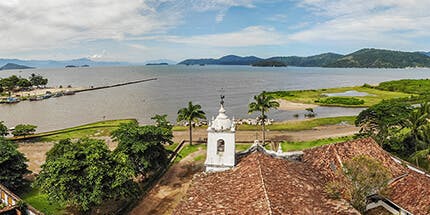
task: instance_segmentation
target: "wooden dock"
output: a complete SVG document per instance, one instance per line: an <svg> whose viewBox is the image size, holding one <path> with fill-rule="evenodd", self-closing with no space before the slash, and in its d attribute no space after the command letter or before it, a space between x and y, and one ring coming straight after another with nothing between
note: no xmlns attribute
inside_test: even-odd
<svg viewBox="0 0 430 215"><path fill-rule="evenodd" d="M126 82L117 84L102 86L98 87L94 87L78 90L72 91L76 93L77 93L81 92L97 90L109 88L119 87L122 86L134 84L145 82L157 80L157 78L149 78L151 79L146 79L134 81Z"/></svg>

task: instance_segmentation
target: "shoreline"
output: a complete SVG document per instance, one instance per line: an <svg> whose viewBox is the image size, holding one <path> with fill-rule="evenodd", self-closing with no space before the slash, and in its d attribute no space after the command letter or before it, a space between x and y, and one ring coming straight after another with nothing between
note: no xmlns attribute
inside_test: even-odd
<svg viewBox="0 0 430 215"><path fill-rule="evenodd" d="M288 101L284 99L276 99L276 101L278 101L280 105L278 109L279 110L293 111L298 110L305 110L308 108L314 108L319 107L319 105L311 104L307 104L303 103L295 102Z"/></svg>

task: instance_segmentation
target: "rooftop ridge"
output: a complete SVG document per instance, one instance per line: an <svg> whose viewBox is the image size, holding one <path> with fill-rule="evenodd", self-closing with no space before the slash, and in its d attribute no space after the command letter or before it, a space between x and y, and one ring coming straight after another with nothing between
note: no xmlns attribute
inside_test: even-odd
<svg viewBox="0 0 430 215"><path fill-rule="evenodd" d="M269 215L272 215L273 214L271 204L267 191L266 186L265 184L263 174L262 176L261 164L259 159L257 159L258 164L259 174L261 181L264 194L267 201L269 211Z"/></svg>

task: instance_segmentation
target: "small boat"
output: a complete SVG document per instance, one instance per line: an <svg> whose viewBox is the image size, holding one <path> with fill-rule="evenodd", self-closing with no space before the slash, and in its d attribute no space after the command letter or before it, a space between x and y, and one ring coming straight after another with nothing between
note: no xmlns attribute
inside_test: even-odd
<svg viewBox="0 0 430 215"><path fill-rule="evenodd" d="M74 95L75 93L75 91L68 90L64 92L64 95L67 95L65 96L70 95Z"/></svg>
<svg viewBox="0 0 430 215"><path fill-rule="evenodd" d="M29 99L29 101L39 101L44 99L44 97L42 96L31 96Z"/></svg>
<svg viewBox="0 0 430 215"><path fill-rule="evenodd" d="M53 96L54 97L59 97L64 96L64 93L62 92L56 92L58 93L54 93Z"/></svg>
<svg viewBox="0 0 430 215"><path fill-rule="evenodd" d="M9 97L7 98L5 103L10 104L16 103L20 102L20 99L18 98L13 97Z"/></svg>

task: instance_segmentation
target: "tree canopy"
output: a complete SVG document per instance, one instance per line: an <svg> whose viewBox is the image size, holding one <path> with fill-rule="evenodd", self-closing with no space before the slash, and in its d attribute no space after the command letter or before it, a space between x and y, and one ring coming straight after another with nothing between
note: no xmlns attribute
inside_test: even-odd
<svg viewBox="0 0 430 215"><path fill-rule="evenodd" d="M374 138L378 143L382 144L386 144L388 138L392 130L397 130L401 129L404 125L404 121L409 115L412 110L412 106L404 102L395 100L385 100L367 109L362 111L357 117L355 122L356 126L360 127L360 134L364 136L370 136Z"/></svg>
<svg viewBox="0 0 430 215"><path fill-rule="evenodd" d="M136 185L132 182L133 173L133 169L128 165L127 156L120 153L113 155L107 147L104 141L91 139L81 139L76 142L67 139L55 144L53 148L48 152L45 164L42 165L42 169L36 181L35 186L39 187L42 192L47 194L49 199L64 203L75 207L81 211L89 211L91 208L100 204L107 199L123 199L127 197L135 197L136 193Z"/></svg>
<svg viewBox="0 0 430 215"><path fill-rule="evenodd" d="M152 125L139 126L137 122L131 122L133 123L121 124L119 128L112 133L114 140L118 141L118 145L113 154L125 154L134 170L135 176L140 175L147 176L167 166L170 153L163 145L164 143L172 144L171 138L173 137L171 127L170 129L165 127Z"/></svg>
<svg viewBox="0 0 430 215"><path fill-rule="evenodd" d="M15 136L25 136L33 134L36 130L37 126L28 124L20 124L14 127L16 128L11 133Z"/></svg>
<svg viewBox="0 0 430 215"><path fill-rule="evenodd" d="M362 212L364 212L366 208L366 201L367 197L373 194L377 194L381 193L386 186L388 182L391 177L391 175L387 168L383 166L380 162L374 159L367 156L362 155L355 157L349 161L344 164L344 172L345 176L349 179L350 184L349 191L351 195L351 204L357 209Z"/></svg>
<svg viewBox="0 0 430 215"><path fill-rule="evenodd" d="M27 170L27 161L26 157L22 153L17 150L18 146L0 136L0 183L13 191L15 191L24 186L26 182L23 177L26 173L27 174L31 172Z"/></svg>
<svg viewBox="0 0 430 215"><path fill-rule="evenodd" d="M43 86L47 85L48 81L48 79L44 78L40 75L37 75L33 73L30 77L30 81L33 86Z"/></svg>
<svg viewBox="0 0 430 215"><path fill-rule="evenodd" d="M8 129L6 125L5 126L3 121L0 121L0 137L2 137L8 135Z"/></svg>

